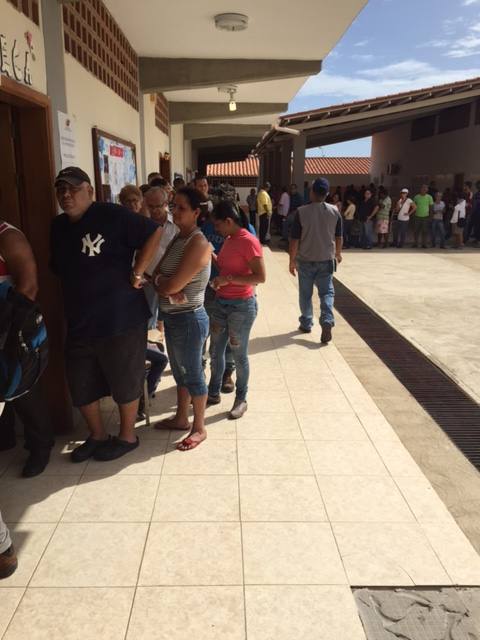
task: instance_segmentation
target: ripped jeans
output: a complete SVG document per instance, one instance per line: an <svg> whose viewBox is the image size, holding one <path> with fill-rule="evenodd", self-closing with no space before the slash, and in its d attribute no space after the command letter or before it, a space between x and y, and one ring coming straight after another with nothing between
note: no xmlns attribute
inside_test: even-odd
<svg viewBox="0 0 480 640"><path fill-rule="evenodd" d="M225 367L225 351L227 343L229 343L233 354L236 368L236 400L241 401L246 400L248 388L249 374L248 345L250 332L257 315L257 301L255 296L247 299L233 300L217 299L211 315L211 377L208 392L210 396L219 396Z"/></svg>

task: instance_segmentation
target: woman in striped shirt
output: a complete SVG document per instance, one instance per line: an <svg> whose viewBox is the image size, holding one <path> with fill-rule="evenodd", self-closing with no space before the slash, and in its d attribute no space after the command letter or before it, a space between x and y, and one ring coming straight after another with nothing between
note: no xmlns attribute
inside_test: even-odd
<svg viewBox="0 0 480 640"><path fill-rule="evenodd" d="M202 349L209 330L209 320L204 308L204 296L210 273L211 247L201 231L196 225L204 197L195 189L189 187L178 190L174 200L173 219L180 231L167 248L153 275L153 282L159 297L160 316L164 322L166 343L172 371L177 385L177 408L176 415L155 425L157 429L189 430L189 435L179 443L178 448L183 451L194 449L206 438L204 416L207 397L207 389L202 363ZM193 426L189 424L188 413L192 401L194 416Z"/></svg>

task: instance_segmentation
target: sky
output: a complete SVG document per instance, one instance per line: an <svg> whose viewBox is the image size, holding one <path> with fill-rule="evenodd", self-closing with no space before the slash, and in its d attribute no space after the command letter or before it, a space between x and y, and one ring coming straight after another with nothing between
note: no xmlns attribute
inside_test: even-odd
<svg viewBox="0 0 480 640"><path fill-rule="evenodd" d="M480 76L480 0L370 0L364 9L324 61L321 73L309 79L289 107L290 113L432 86ZM308 155L343 156L370 156L371 138L358 140L309 150ZM321 37L321 22L319 22L319 37Z"/></svg>

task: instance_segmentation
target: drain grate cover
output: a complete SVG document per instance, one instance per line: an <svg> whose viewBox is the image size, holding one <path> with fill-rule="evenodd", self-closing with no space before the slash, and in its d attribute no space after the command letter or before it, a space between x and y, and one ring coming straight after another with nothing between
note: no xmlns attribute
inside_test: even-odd
<svg viewBox="0 0 480 640"><path fill-rule="evenodd" d="M480 590L447 588L422 590L412 589L397 589L393 590L364 588L353 591L365 632L368 640L480 640Z"/></svg>
<svg viewBox="0 0 480 640"><path fill-rule="evenodd" d="M430 415L472 464L480 471L480 406L469 396L446 374L338 280L335 280L335 306L345 319L408 390L417 401Z"/></svg>

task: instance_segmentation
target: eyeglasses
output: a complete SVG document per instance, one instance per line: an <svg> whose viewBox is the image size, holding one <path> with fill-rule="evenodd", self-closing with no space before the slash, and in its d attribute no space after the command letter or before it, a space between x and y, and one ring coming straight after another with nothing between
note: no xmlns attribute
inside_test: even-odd
<svg viewBox="0 0 480 640"><path fill-rule="evenodd" d="M68 184L64 184L58 185L56 188L56 193L59 195L63 195L70 191L71 194L75 194L77 193L82 189L82 185L75 186Z"/></svg>

